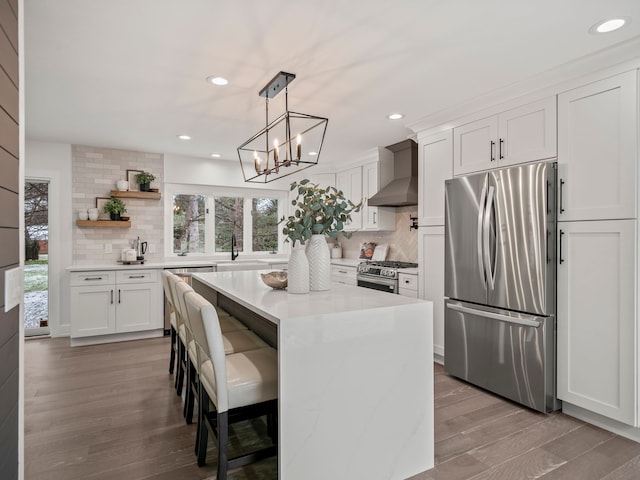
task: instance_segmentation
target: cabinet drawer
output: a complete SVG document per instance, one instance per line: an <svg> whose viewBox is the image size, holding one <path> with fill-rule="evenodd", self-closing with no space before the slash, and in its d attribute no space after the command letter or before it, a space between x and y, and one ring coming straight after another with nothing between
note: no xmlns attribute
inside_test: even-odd
<svg viewBox="0 0 640 480"><path fill-rule="evenodd" d="M357 285L356 274L356 267L351 267L339 265L332 265L331 270L331 275L332 281L353 285Z"/></svg>
<svg viewBox="0 0 640 480"><path fill-rule="evenodd" d="M414 298L418 298L418 293L416 290L412 290L400 287L399 290L399 294L403 296Z"/></svg>
<svg viewBox="0 0 640 480"><path fill-rule="evenodd" d="M85 272L72 272L70 275L70 285L73 286L96 285L107 285L115 283L115 271L87 271Z"/></svg>
<svg viewBox="0 0 640 480"><path fill-rule="evenodd" d="M116 280L118 284L143 283L155 282L158 281L158 271L154 269L150 270L136 270L118 271L116 275Z"/></svg>
<svg viewBox="0 0 640 480"><path fill-rule="evenodd" d="M417 292L418 288L418 280L417 275L401 274L397 277L399 278L399 288L401 289L412 290Z"/></svg>

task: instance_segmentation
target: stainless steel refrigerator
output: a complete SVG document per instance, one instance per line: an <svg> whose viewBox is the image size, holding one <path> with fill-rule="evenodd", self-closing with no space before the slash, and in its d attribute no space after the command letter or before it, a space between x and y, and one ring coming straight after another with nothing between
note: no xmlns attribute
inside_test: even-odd
<svg viewBox="0 0 640 480"><path fill-rule="evenodd" d="M546 412L559 408L556 392L556 279L555 258L556 232L555 193L557 163L541 162L450 179L445 184L445 372L539 411Z"/></svg>

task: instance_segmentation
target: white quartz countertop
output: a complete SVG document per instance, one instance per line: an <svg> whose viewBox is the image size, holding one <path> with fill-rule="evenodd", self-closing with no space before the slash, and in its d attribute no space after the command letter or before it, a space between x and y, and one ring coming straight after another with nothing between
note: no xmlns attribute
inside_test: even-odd
<svg viewBox="0 0 640 480"><path fill-rule="evenodd" d="M418 269L417 267L415 268L403 268L397 271L401 274L418 275Z"/></svg>
<svg viewBox="0 0 640 480"><path fill-rule="evenodd" d="M355 267L356 266L364 260L359 259L345 258L332 258L331 260L331 264L335 265L339 265Z"/></svg>
<svg viewBox="0 0 640 480"><path fill-rule="evenodd" d="M279 264L288 262L288 256L282 256L281 255L267 258L245 259L235 261L220 259L166 259L163 261L147 261L143 264L136 264L126 265L118 263L83 265L74 265L67 267L67 271L74 272L105 270L155 269L178 268L206 267L215 266L221 264L240 263L263 263L266 269L269 264Z"/></svg>
<svg viewBox="0 0 640 480"><path fill-rule="evenodd" d="M192 277L277 324L283 320L295 318L327 315L335 313L354 312L364 310L415 304L424 302L424 300L417 299L339 283L332 283L331 290L304 294L291 294L284 290L274 290L263 283L259 271L237 271L231 272L197 273Z"/></svg>

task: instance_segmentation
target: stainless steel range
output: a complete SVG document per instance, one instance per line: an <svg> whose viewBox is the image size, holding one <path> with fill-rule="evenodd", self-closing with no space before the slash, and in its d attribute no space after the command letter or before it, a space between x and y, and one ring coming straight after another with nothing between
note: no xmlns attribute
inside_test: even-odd
<svg viewBox="0 0 640 480"><path fill-rule="evenodd" d="M387 261L363 261L357 267L357 285L363 287L398 294L399 290L398 274L402 269L411 268L417 268L418 263Z"/></svg>

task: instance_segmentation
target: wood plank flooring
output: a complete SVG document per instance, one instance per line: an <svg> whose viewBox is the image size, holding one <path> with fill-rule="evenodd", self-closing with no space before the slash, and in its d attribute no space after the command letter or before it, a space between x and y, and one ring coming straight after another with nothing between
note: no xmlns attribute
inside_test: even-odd
<svg viewBox="0 0 640 480"><path fill-rule="evenodd" d="M25 341L25 480L62 480L215 479L215 451L210 449L206 467L198 468L194 454L195 425L186 425L182 416L182 401L173 388L173 376L168 374L169 339L165 338L70 348L68 339L35 339ZM537 413L461 382L445 374L441 366L435 364L435 469L416 476L411 480L502 479L551 479L609 480L640 479L640 445L560 413L545 415ZM277 478L275 458L232 471L230 480L273 480ZM261 421L241 426L235 438L249 438L254 430L263 430Z"/></svg>

